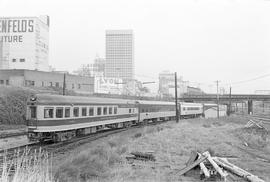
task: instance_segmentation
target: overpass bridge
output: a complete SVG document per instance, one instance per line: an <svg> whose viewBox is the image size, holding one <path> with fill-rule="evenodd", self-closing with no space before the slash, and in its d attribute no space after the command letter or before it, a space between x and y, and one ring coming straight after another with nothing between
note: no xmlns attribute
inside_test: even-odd
<svg viewBox="0 0 270 182"><path fill-rule="evenodd" d="M270 101L270 95L266 95L248 94L231 94L233 95L226 94L222 94L224 95L219 95L219 103L221 104L225 104L230 108L229 113L231 109L231 104L232 102L237 103L242 103L247 102L248 109L248 113L253 113L253 101ZM217 99L217 95L215 94L205 94L203 95L184 95L183 97L179 98L180 101L193 102L215 102L216 104Z"/></svg>
<svg viewBox="0 0 270 182"><path fill-rule="evenodd" d="M241 102L250 100L259 101L270 101L270 95L266 95L248 94L232 94L231 97L231 101L236 102ZM183 97L179 98L179 100L184 101L192 101L196 102L203 101L216 101L217 99L217 95L215 94L205 94L203 95L184 95ZM230 95L228 94L222 94L224 95L219 95L219 101L229 101L230 99Z"/></svg>

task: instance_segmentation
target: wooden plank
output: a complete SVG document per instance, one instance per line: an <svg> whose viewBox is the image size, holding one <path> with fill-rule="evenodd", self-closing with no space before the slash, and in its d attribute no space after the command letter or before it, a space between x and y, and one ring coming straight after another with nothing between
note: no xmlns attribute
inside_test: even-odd
<svg viewBox="0 0 270 182"><path fill-rule="evenodd" d="M210 174L208 170L204 164L204 162L202 162L199 164L201 169L204 174L205 177L208 178L210 177ZM199 158L199 159L203 156L199 153L198 152Z"/></svg>
<svg viewBox="0 0 270 182"><path fill-rule="evenodd" d="M207 156L207 159L215 169L220 175L223 179L225 179L227 175L227 174L223 172L223 171L215 162L212 158L209 152L207 151L208 152L204 152L203 155Z"/></svg>
<svg viewBox="0 0 270 182"><path fill-rule="evenodd" d="M136 158L141 158L142 159L155 161L155 158L153 154L138 152L131 152L130 154L134 155Z"/></svg>
<svg viewBox="0 0 270 182"><path fill-rule="evenodd" d="M178 173L177 171L177 174L182 175L189 171L200 164L202 162L206 160L207 156L204 156L204 155L199 159L198 159L190 165L185 167L186 168L181 169Z"/></svg>
<svg viewBox="0 0 270 182"><path fill-rule="evenodd" d="M233 165L235 164L230 163L226 160L224 160L220 158L217 157L212 159L219 165L223 167L227 170L251 182L263 182L265 181L259 178L259 177L252 174L242 169L237 166Z"/></svg>
<svg viewBox="0 0 270 182"><path fill-rule="evenodd" d="M188 166L192 164L193 162L194 164L194 160L195 162L198 157L198 155L197 151L194 151L194 149L191 153L190 157L186 164L186 166Z"/></svg>

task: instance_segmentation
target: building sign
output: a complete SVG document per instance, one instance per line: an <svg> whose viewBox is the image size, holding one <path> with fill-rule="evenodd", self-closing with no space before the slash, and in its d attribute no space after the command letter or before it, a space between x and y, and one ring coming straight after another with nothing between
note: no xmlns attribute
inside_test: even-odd
<svg viewBox="0 0 270 182"><path fill-rule="evenodd" d="M34 20L32 19L0 19L0 42L6 42L10 43L23 42L23 35L26 33L33 33L34 31Z"/></svg>
<svg viewBox="0 0 270 182"><path fill-rule="evenodd" d="M49 47L49 27L47 23L45 23L49 21L49 16L41 16L44 21L37 17L0 17L0 69L26 69L35 70L48 71L49 69L48 63Z"/></svg>
<svg viewBox="0 0 270 182"><path fill-rule="evenodd" d="M123 83L122 79L116 78L99 77L95 77L95 93L115 94L121 94L123 91Z"/></svg>

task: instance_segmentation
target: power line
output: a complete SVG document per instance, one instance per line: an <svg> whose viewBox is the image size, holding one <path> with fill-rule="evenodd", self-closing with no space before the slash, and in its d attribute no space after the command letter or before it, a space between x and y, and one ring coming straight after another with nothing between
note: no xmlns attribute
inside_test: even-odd
<svg viewBox="0 0 270 182"><path fill-rule="evenodd" d="M249 82L253 81L267 77L269 77L270 76L270 72L269 74L267 74L253 78L251 79L239 81L225 84L222 85L235 85Z"/></svg>

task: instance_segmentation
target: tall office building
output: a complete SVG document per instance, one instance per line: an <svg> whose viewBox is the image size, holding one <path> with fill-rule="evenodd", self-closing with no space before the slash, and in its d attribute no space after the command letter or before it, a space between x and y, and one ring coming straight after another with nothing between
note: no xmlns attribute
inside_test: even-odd
<svg viewBox="0 0 270 182"><path fill-rule="evenodd" d="M49 69L48 61L49 51L49 16L41 16L39 17L0 17L0 69L24 69L33 70L48 71Z"/></svg>
<svg viewBox="0 0 270 182"><path fill-rule="evenodd" d="M107 30L106 33L106 51L105 72L105 77L109 77L120 78L126 80L130 80L134 79L134 38L133 31L131 30Z"/></svg>

